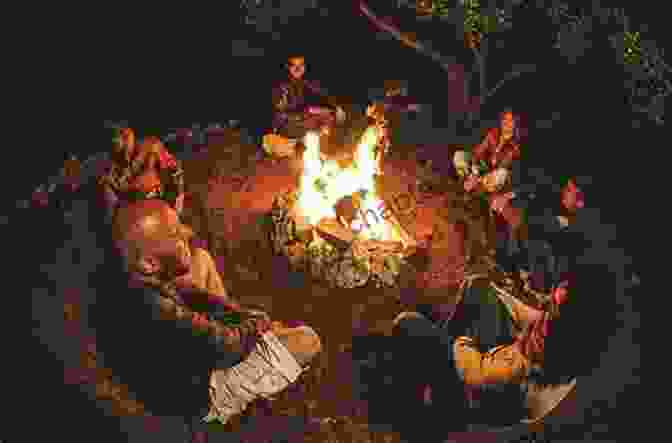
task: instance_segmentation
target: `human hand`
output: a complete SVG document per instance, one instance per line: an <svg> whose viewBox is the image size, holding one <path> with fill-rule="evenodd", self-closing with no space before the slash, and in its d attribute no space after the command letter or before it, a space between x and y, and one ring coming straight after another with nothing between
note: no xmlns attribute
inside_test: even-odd
<svg viewBox="0 0 672 443"><path fill-rule="evenodd" d="M492 200L490 206L493 211L498 213L502 212L511 199L513 198L514 194L511 192L507 193L501 194L495 196Z"/></svg>
<svg viewBox="0 0 672 443"><path fill-rule="evenodd" d="M199 329L206 329L209 325L210 322L206 314L197 312L196 314L195 312L191 320L191 322L193 327Z"/></svg>
<svg viewBox="0 0 672 443"><path fill-rule="evenodd" d="M184 193L180 193L177 197L175 203L175 211L179 214L183 211L184 207L184 201L185 197Z"/></svg>
<svg viewBox="0 0 672 443"><path fill-rule="evenodd" d="M341 107L337 107L336 110L336 119L338 123L343 123L346 119L347 116L345 112Z"/></svg>
<svg viewBox="0 0 672 443"><path fill-rule="evenodd" d="M465 190L465 191L470 192L478 185L480 179L477 175L471 174L465 180L463 185Z"/></svg>
<svg viewBox="0 0 672 443"><path fill-rule="evenodd" d="M375 106L372 104L371 104L367 106L366 111L366 116L368 117L372 117L374 116Z"/></svg>
<svg viewBox="0 0 672 443"><path fill-rule="evenodd" d="M174 279L175 288L179 291L192 292L201 291L205 291L205 288L194 280L193 275L189 272Z"/></svg>
<svg viewBox="0 0 672 443"><path fill-rule="evenodd" d="M562 305L562 304L566 303L569 298L568 291L568 287L569 283L567 281L563 281L552 291L551 298L554 304L558 306Z"/></svg>

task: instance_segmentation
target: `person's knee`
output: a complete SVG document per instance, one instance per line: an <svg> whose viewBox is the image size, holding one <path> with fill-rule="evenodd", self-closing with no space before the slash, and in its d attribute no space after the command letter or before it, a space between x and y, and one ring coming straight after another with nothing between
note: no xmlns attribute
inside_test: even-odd
<svg viewBox="0 0 672 443"><path fill-rule="evenodd" d="M301 326L299 327L286 329L280 332L276 332L276 336L302 367L308 364L322 351L322 345L320 337L315 330L308 326Z"/></svg>

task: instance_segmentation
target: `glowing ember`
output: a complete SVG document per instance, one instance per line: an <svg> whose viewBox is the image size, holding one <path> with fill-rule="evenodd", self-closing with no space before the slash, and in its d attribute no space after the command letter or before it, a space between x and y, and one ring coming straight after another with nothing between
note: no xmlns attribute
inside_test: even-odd
<svg viewBox="0 0 672 443"><path fill-rule="evenodd" d="M393 225L380 217L385 205L376 192L375 179L377 164L374 151L379 136L377 127L371 126L365 131L355 153L353 163L346 168L341 168L335 160L321 161L320 152L319 135L311 132L305 135L304 143L306 148L303 158L303 171L300 181L299 195L293 210L298 225L316 225L324 218L336 218L335 204L343 197L352 196L359 202L359 217L352 222L350 228L362 238L391 241L400 241L401 237Z"/></svg>

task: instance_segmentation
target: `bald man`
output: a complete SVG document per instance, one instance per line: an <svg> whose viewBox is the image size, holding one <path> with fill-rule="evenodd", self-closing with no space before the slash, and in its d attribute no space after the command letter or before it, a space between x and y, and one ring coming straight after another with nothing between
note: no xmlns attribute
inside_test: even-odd
<svg viewBox="0 0 672 443"><path fill-rule="evenodd" d="M307 365L321 351L321 342L315 331L307 326L288 328L277 322L271 322L266 313L242 308L228 296L209 254L201 249L191 250L188 240L190 230L180 223L177 213L165 202L156 199L136 201L116 211L113 226L113 238L124 272L123 291L115 291L114 297L109 297L103 316L112 320L107 322L110 346L123 343L115 363L113 352L103 349L106 361L113 360L111 365L116 375L119 367L131 365L129 372L118 374L141 398L164 398L148 408L162 415L161 408L180 404L192 411L197 410L205 419L226 422L233 416L243 411L252 400L259 397L271 397L294 383ZM123 334L130 334L124 341Z"/></svg>

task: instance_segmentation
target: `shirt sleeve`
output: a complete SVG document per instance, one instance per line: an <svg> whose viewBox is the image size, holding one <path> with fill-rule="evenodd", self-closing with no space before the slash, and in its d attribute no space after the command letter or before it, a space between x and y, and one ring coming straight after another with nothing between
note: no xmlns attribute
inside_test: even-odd
<svg viewBox="0 0 672 443"><path fill-rule="evenodd" d="M286 88L282 85L273 88L272 94L272 106L275 111L285 111L288 106L287 92Z"/></svg>
<svg viewBox="0 0 672 443"><path fill-rule="evenodd" d="M507 150L503 158L499 163L499 167L510 168L513 163L517 161L520 157L520 149L518 145L515 145L508 150Z"/></svg>
<svg viewBox="0 0 672 443"><path fill-rule="evenodd" d="M487 152L491 146L494 142L494 138L495 134L493 130L489 130L486 134L482 142L478 145L472 150L472 161L477 162L484 159Z"/></svg>

